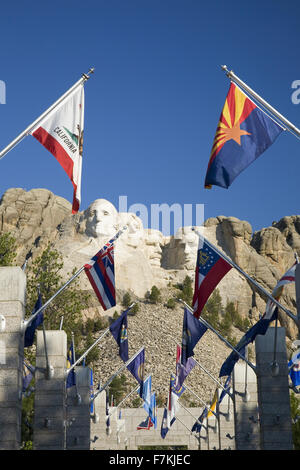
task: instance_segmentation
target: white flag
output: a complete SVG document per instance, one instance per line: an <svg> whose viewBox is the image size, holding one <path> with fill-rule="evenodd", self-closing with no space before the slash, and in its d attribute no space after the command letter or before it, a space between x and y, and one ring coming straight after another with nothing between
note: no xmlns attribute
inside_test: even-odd
<svg viewBox="0 0 300 470"><path fill-rule="evenodd" d="M68 175L73 185L74 191L72 209L72 213L77 213L79 209L81 198L82 151L83 147L84 115L84 88L82 83L64 100L55 108L42 120L38 124L30 133L48 150L52 153Z"/></svg>

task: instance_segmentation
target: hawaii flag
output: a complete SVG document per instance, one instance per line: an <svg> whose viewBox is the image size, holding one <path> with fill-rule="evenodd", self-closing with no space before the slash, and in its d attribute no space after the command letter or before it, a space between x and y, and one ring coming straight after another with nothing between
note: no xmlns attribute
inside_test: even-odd
<svg viewBox="0 0 300 470"><path fill-rule="evenodd" d="M39 123L31 132L31 133L46 149L50 151L61 165L71 180L74 190L72 209L72 213L77 213L79 209L81 198L81 183L82 161L83 138L84 120L84 86L80 85L64 100L43 119Z"/></svg>

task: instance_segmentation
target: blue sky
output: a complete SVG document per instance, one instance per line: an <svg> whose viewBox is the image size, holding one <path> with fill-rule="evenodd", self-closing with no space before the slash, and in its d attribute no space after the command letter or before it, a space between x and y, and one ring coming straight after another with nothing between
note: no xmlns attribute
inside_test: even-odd
<svg viewBox="0 0 300 470"><path fill-rule="evenodd" d="M300 41L300 4L296 1L265 0L248 2L234 1L158 0L60 1L11 1L1 5L1 58L0 79L6 83L6 104L0 104L0 149L4 147L33 121L93 65L96 71L85 86L85 133L82 181L82 210L98 197L108 199L118 208L119 195L127 195L129 205L140 203L150 208L150 204L205 204L205 218L219 215L234 216L250 222L255 231L287 215L299 214L298 202L300 163L300 141L288 132L283 133L267 151L237 178L228 190L216 187L211 190L204 190L204 180L215 131L229 86L229 81L219 66L225 64L296 126L300 128L300 106L292 103L292 82L300 79L299 47ZM51 154L29 135L0 161L1 177L0 194L10 187L45 188L71 201L73 189L67 176Z"/></svg>

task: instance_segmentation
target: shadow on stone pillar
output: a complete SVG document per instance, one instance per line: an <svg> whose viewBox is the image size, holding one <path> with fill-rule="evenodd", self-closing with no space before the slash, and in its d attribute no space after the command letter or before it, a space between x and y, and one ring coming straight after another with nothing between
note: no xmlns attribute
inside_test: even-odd
<svg viewBox="0 0 300 470"><path fill-rule="evenodd" d="M25 309L26 276L20 267L0 267L0 450L19 450L21 447L21 428L22 406L22 379L24 347L24 335L22 329L22 323L24 319Z"/></svg>
<svg viewBox="0 0 300 470"><path fill-rule="evenodd" d="M89 367L77 366L75 368L76 386L73 386L67 389L67 416L66 439L66 446L67 450L90 450L91 429L90 406L90 384L91 370Z"/></svg>
<svg viewBox="0 0 300 470"><path fill-rule="evenodd" d="M272 373L272 369L271 365L274 359L274 340L275 328L271 327L267 331L265 335L258 335L255 342L256 350L257 375L258 387L258 395L260 422L260 438L262 450L293 450L291 416L288 377L288 373L285 332L285 328L277 328L277 346L276 350L277 374Z"/></svg>
<svg viewBox="0 0 300 470"><path fill-rule="evenodd" d="M65 331L55 331L51 330L45 332L46 336L48 358L50 364L53 368L53 377L47 379L46 372L46 360L44 344L43 331L37 331L36 371L35 372L35 390L33 448L35 450L65 450L66 446L66 386L65 375L67 360L67 337Z"/></svg>

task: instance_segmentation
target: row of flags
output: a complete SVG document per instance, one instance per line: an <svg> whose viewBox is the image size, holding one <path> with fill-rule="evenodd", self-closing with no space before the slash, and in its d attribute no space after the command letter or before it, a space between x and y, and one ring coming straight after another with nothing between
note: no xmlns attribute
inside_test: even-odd
<svg viewBox="0 0 300 470"><path fill-rule="evenodd" d="M205 188L210 188L214 185L228 188L239 174L243 171L274 143L276 139L287 127L296 128L241 81L230 72L231 82L219 120L210 155L204 184ZM72 213L77 213L80 207L84 122L84 82L90 77L85 73L82 78L23 132L20 136L1 152L1 157L7 152L26 135L31 134L54 156L66 173L73 186L73 194ZM268 109L268 113L257 105L254 100L259 101Z"/></svg>

